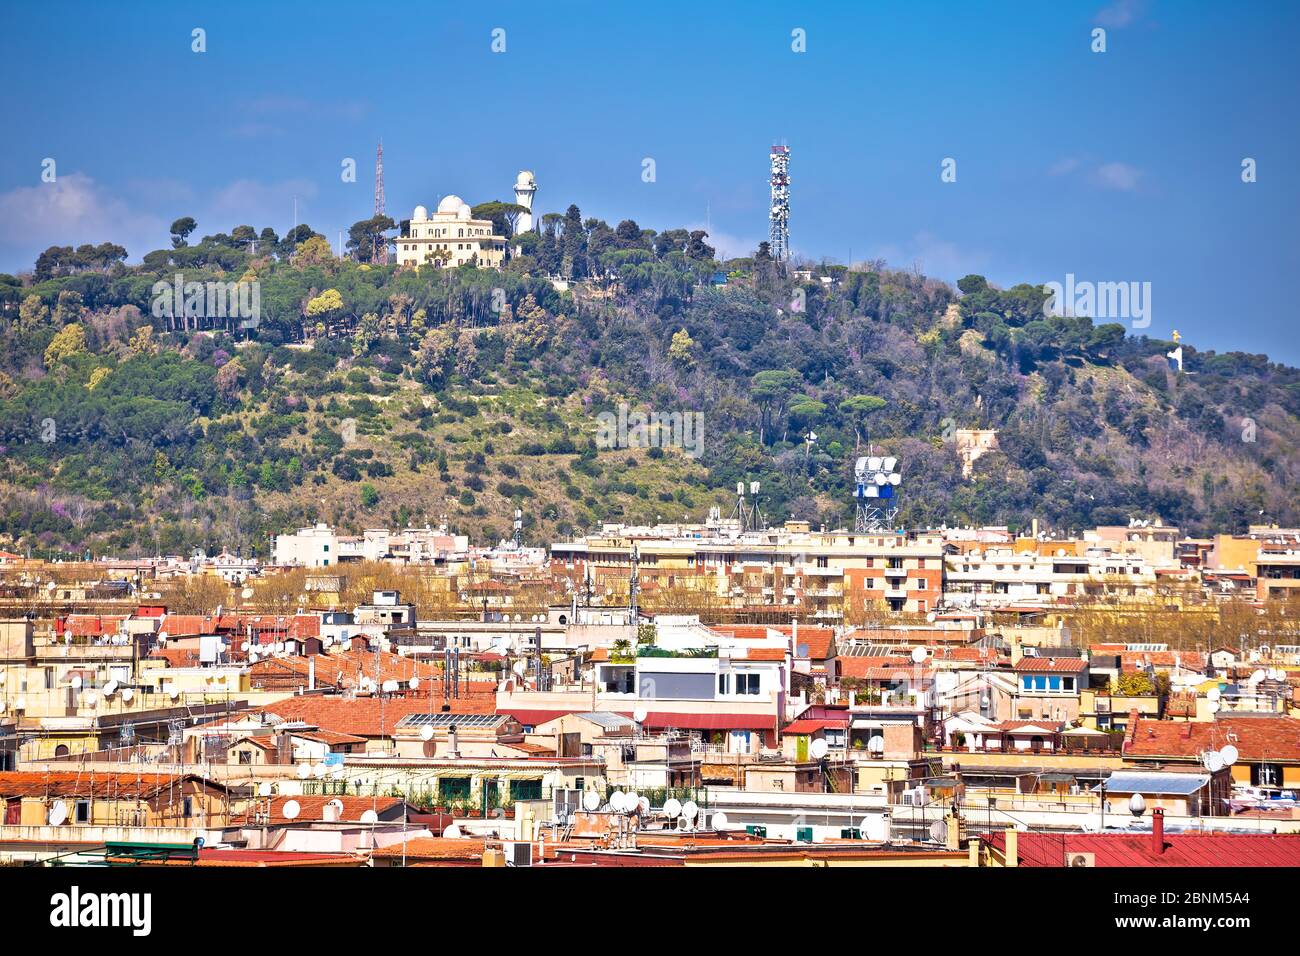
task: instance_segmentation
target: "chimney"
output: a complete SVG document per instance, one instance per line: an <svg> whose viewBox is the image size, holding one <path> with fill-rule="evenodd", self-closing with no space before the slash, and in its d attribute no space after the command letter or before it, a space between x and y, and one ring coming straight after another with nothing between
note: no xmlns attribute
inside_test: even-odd
<svg viewBox="0 0 1300 956"><path fill-rule="evenodd" d="M1018 832L1014 826L1008 826L1005 832L1005 843L1004 854L1005 866L1010 867L1018 867Z"/></svg>
<svg viewBox="0 0 1300 956"><path fill-rule="evenodd" d="M313 691L316 689L315 670L315 657L309 657L308 678L308 689Z"/></svg>
<svg viewBox="0 0 1300 956"><path fill-rule="evenodd" d="M450 745L449 757L452 759L459 759L458 744L458 738L456 726L452 724L449 729Z"/></svg>
<svg viewBox="0 0 1300 956"><path fill-rule="evenodd" d="M1164 810L1156 807L1153 811L1152 852L1157 855L1162 855L1165 851L1164 828Z"/></svg>

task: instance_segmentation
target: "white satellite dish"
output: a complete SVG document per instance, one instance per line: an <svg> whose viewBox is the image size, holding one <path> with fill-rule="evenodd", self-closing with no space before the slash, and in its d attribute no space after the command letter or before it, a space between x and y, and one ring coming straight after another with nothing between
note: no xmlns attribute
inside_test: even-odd
<svg viewBox="0 0 1300 956"><path fill-rule="evenodd" d="M310 776L311 770L310 766L306 764L299 764L296 770L296 774L299 779L306 779Z"/></svg>
<svg viewBox="0 0 1300 956"><path fill-rule="evenodd" d="M648 718L648 712L642 705L634 709L633 718L637 723L642 723Z"/></svg>
<svg viewBox="0 0 1300 956"><path fill-rule="evenodd" d="M180 692L178 688L174 685L171 685L165 690L170 699L174 701L178 699Z"/></svg>
<svg viewBox="0 0 1300 956"><path fill-rule="evenodd" d="M394 693L398 691L400 686L398 681L390 679L383 682L382 687L383 692L388 693Z"/></svg>
<svg viewBox="0 0 1300 956"><path fill-rule="evenodd" d="M522 660L518 660L512 667L513 672L519 677L523 677L526 673L527 667L527 663Z"/></svg>
<svg viewBox="0 0 1300 956"><path fill-rule="evenodd" d="M50 810L48 816L48 825L57 827L63 825L67 819L67 807L66 802L60 799L55 801Z"/></svg>
<svg viewBox="0 0 1300 956"><path fill-rule="evenodd" d="M898 458L890 456L883 459L881 467L885 472L892 472L896 469Z"/></svg>
<svg viewBox="0 0 1300 956"><path fill-rule="evenodd" d="M946 820L936 820L930 825L929 834L932 841L936 843L946 843L948 829Z"/></svg>
<svg viewBox="0 0 1300 956"><path fill-rule="evenodd" d="M1250 674L1249 681L1252 683L1257 683L1266 678L1266 672L1262 669L1257 669Z"/></svg>
<svg viewBox="0 0 1300 956"><path fill-rule="evenodd" d="M869 739L867 746L869 753L876 755L882 754L884 749L884 741L882 736L874 736Z"/></svg>
<svg viewBox="0 0 1300 956"><path fill-rule="evenodd" d="M866 459L868 472L878 472L882 466L882 458L879 456L871 456Z"/></svg>
<svg viewBox="0 0 1300 956"><path fill-rule="evenodd" d="M424 725L420 731L420 736L423 741L431 741L434 735L434 728L430 725Z"/></svg>
<svg viewBox="0 0 1300 956"><path fill-rule="evenodd" d="M80 675L73 675L70 681L70 686L74 689L80 689L82 685L82 679Z"/></svg>
<svg viewBox="0 0 1300 956"><path fill-rule="evenodd" d="M898 486L901 482L901 477L898 473L894 473L889 476L888 481L890 485L894 486Z"/></svg>
<svg viewBox="0 0 1300 956"><path fill-rule="evenodd" d="M25 698L19 696L14 702L14 709L17 711L25 711Z"/></svg>
<svg viewBox="0 0 1300 956"><path fill-rule="evenodd" d="M106 684L103 689L103 693L106 698L111 697L116 691L118 687L118 683L114 678Z"/></svg>
<svg viewBox="0 0 1300 956"><path fill-rule="evenodd" d="M255 593L252 588L244 588L241 592L241 597L246 600L252 598Z"/></svg>
<svg viewBox="0 0 1300 956"><path fill-rule="evenodd" d="M1222 755L1217 751L1208 751L1203 754L1203 763L1207 770L1213 773L1223 768L1224 765Z"/></svg>
<svg viewBox="0 0 1300 956"><path fill-rule="evenodd" d="M1139 793L1135 793L1130 797L1129 804L1129 810L1136 816L1140 816L1145 811L1146 805L1143 795Z"/></svg>
<svg viewBox="0 0 1300 956"><path fill-rule="evenodd" d="M584 809L590 812L598 809L601 801L600 795L594 791L587 791L583 796L582 801Z"/></svg>
<svg viewBox="0 0 1300 956"><path fill-rule="evenodd" d="M1216 701L1210 701L1207 708L1210 713L1216 713L1220 710L1221 706L1220 702Z"/></svg>
<svg viewBox="0 0 1300 956"><path fill-rule="evenodd" d="M826 756L829 750L829 745L826 740L822 738L818 738L813 741L809 748L810 756L815 760L821 760Z"/></svg>
<svg viewBox="0 0 1300 956"><path fill-rule="evenodd" d="M608 797L608 803L611 810L618 813L622 813L625 805L624 803L625 797L622 791L616 790Z"/></svg>
<svg viewBox="0 0 1300 956"><path fill-rule="evenodd" d="M650 800L645 796L640 796L637 801L636 811L639 815L644 816L648 815L650 810Z"/></svg>
<svg viewBox="0 0 1300 956"><path fill-rule="evenodd" d="M247 640L241 643L241 650L247 653L250 649L250 644Z"/></svg>
<svg viewBox="0 0 1300 956"><path fill-rule="evenodd" d="M458 825L452 823L443 830L443 837L447 838L456 839L461 837L461 831ZM374 811L367 811L368 813L372 813Z"/></svg>
<svg viewBox="0 0 1300 956"><path fill-rule="evenodd" d="M694 820L700 812L696 802L687 800L681 807L681 814L683 818L689 822Z"/></svg>
<svg viewBox="0 0 1300 956"><path fill-rule="evenodd" d="M918 646L913 649L911 653L911 658L914 663L919 664L924 662L928 657L926 648Z"/></svg>
<svg viewBox="0 0 1300 956"><path fill-rule="evenodd" d="M264 797L269 797L272 793L272 787L271 783L267 781L264 781L259 785L258 790L259 796Z"/></svg>
<svg viewBox="0 0 1300 956"><path fill-rule="evenodd" d="M883 486L888 483L889 477L883 472L877 472L872 479L877 486Z"/></svg>
<svg viewBox="0 0 1300 956"><path fill-rule="evenodd" d="M663 804L663 810L666 816L673 818L680 816L682 809L682 805L680 801L675 798L670 798Z"/></svg>
<svg viewBox="0 0 1300 956"><path fill-rule="evenodd" d="M724 811L718 811L713 814L712 821L713 829L717 831L725 831L729 825L729 821Z"/></svg>
<svg viewBox="0 0 1300 956"><path fill-rule="evenodd" d="M311 771L312 776L318 779L323 778L327 772L327 768L324 763L319 763L312 766Z"/></svg>
<svg viewBox="0 0 1300 956"><path fill-rule="evenodd" d="M337 780L341 780L344 776L344 772L342 767L337 767L331 774L331 779Z"/></svg>
<svg viewBox="0 0 1300 956"><path fill-rule="evenodd" d="M378 817L376 812L372 809L368 809L362 813L360 820L363 824L374 824L378 822Z"/></svg>
<svg viewBox="0 0 1300 956"><path fill-rule="evenodd" d="M125 688L122 693L122 699L124 703L130 703L134 696L134 691L130 688Z"/></svg>
<svg viewBox="0 0 1300 956"><path fill-rule="evenodd" d="M85 706L93 709L97 704L98 699L96 694L92 691L84 693L83 700L84 707Z"/></svg>
<svg viewBox="0 0 1300 956"><path fill-rule="evenodd" d="M283 805L282 814L287 820L293 820L297 818L301 811L301 805L295 800L290 799Z"/></svg>
<svg viewBox="0 0 1300 956"><path fill-rule="evenodd" d="M1207 699L1211 701L1218 701L1221 697L1221 691L1217 686L1210 689L1206 694Z"/></svg>
<svg viewBox="0 0 1300 956"><path fill-rule="evenodd" d="M1229 744L1221 749L1219 753L1224 766L1232 766L1239 758L1239 750L1233 745Z"/></svg>
<svg viewBox="0 0 1300 956"><path fill-rule="evenodd" d="M624 796L624 807L627 813L636 813L639 807L640 795L635 791L627 791Z"/></svg>
<svg viewBox="0 0 1300 956"><path fill-rule="evenodd" d="M410 678L409 685L410 690L418 690L420 683L418 676Z"/></svg>

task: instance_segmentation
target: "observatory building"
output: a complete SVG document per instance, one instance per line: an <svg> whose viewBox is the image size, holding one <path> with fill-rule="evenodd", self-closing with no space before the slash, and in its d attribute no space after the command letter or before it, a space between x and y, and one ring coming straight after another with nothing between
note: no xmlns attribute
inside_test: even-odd
<svg viewBox="0 0 1300 956"><path fill-rule="evenodd" d="M528 212L520 214L514 230L516 235L529 231L533 225L532 209L533 199L537 189L535 176L532 171L524 170L519 172L514 187L515 203L526 208Z"/></svg>
<svg viewBox="0 0 1300 956"><path fill-rule="evenodd" d="M479 267L500 268L505 256L506 237L494 235L492 221L472 219L471 207L458 196L450 195L442 199L432 216L423 205L415 208L409 221L403 222L401 233L397 239L397 264L402 265L422 265L436 258L444 268L459 266L474 261Z"/></svg>

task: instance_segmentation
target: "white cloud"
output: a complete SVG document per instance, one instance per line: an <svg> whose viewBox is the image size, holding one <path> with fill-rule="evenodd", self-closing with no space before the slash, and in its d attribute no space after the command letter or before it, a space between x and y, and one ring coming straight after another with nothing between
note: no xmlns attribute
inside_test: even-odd
<svg viewBox="0 0 1300 956"><path fill-rule="evenodd" d="M761 241L766 241L766 236L761 239L739 236L714 229L709 232L706 242L716 249L716 258L721 259L750 257L755 253ZM706 225L700 222L696 222L683 227L690 231L706 229Z"/></svg>
<svg viewBox="0 0 1300 956"><path fill-rule="evenodd" d="M59 175L55 182L15 188L0 195L0 257L8 268L30 270L37 254L51 245L73 245L111 241L125 246L134 258L166 239L168 222L159 216L138 210L112 194L88 175L79 172Z"/></svg>
<svg viewBox="0 0 1300 956"><path fill-rule="evenodd" d="M303 200L315 197L319 189L312 180L292 179L274 183L265 183L250 179L240 179L217 192L208 205L207 213L211 221L222 224L215 227L215 231L227 231L236 224L247 223L258 228L267 223L278 223L289 219L295 196L299 200L300 222Z"/></svg>
<svg viewBox="0 0 1300 956"><path fill-rule="evenodd" d="M907 241L877 247L868 255L867 259L884 258L891 268L907 269L915 265L923 274L939 278L956 278L973 273L982 273L988 264L988 257L985 253L972 252L927 231L920 231Z"/></svg>
<svg viewBox="0 0 1300 956"><path fill-rule="evenodd" d="M1128 26L1134 22L1141 14L1143 5L1142 0L1114 0L1116 1L1098 11L1094 19L1098 25L1109 28L1120 28Z"/></svg>
<svg viewBox="0 0 1300 956"><path fill-rule="evenodd" d="M1120 162L1108 162L1097 167L1093 174L1094 181L1102 188L1121 191L1133 191L1137 189L1141 178L1144 174L1141 170L1131 165Z"/></svg>

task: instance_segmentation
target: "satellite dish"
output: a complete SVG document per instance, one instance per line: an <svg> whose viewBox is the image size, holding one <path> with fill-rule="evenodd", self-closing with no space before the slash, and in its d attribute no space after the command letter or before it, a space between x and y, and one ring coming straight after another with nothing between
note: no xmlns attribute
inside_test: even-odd
<svg viewBox="0 0 1300 956"><path fill-rule="evenodd" d="M252 588L244 588L241 592L241 597L246 600L250 599L254 596L254 592Z"/></svg>
<svg viewBox="0 0 1300 956"><path fill-rule="evenodd" d="M116 691L118 687L118 682L114 679L112 679L104 686L103 691L105 697L107 698L112 696Z"/></svg>
<svg viewBox="0 0 1300 956"><path fill-rule="evenodd" d="M248 652L250 648L250 644L247 640L241 643L241 651Z"/></svg>
<svg viewBox="0 0 1300 956"><path fill-rule="evenodd" d="M420 682L418 676L410 678L409 685L410 690L416 690L420 687Z"/></svg>
<svg viewBox="0 0 1300 956"><path fill-rule="evenodd" d="M885 472L894 472L896 468L898 459L895 457L890 456L883 459L881 467Z"/></svg>
<svg viewBox="0 0 1300 956"><path fill-rule="evenodd" d="M63 825L67 819L67 804L61 799L55 801L50 810L48 816L48 825L57 827Z"/></svg>
<svg viewBox="0 0 1300 956"><path fill-rule="evenodd" d="M390 679L383 682L382 687L383 692L388 693L393 693L397 691L400 685L398 681Z"/></svg>
<svg viewBox="0 0 1300 956"><path fill-rule="evenodd" d="M180 693L178 688L174 685L172 685L167 688L166 692L170 699L174 701L178 699Z"/></svg>
<svg viewBox="0 0 1300 956"><path fill-rule="evenodd" d="M461 831L458 825L452 824L444 828L443 835L446 838L456 839L461 837ZM368 813L373 813L373 811L365 811Z"/></svg>
<svg viewBox="0 0 1300 956"><path fill-rule="evenodd" d="M868 472L878 472L882 466L882 458L879 456L871 456L866 459Z"/></svg>
<svg viewBox="0 0 1300 956"><path fill-rule="evenodd" d="M89 691L83 695L83 704L88 707L93 709L97 704L97 696L93 691Z"/></svg>
<svg viewBox="0 0 1300 956"><path fill-rule="evenodd" d="M527 665L524 660L519 660L513 665L512 669L515 674L520 677L526 676Z"/></svg>
<svg viewBox="0 0 1300 956"><path fill-rule="evenodd" d="M650 800L645 796L640 796L637 801L636 811L639 815L644 816L648 815L650 808Z"/></svg>
<svg viewBox="0 0 1300 956"><path fill-rule="evenodd" d="M883 472L877 472L872 479L877 486L883 486L888 483L888 476Z"/></svg>
<svg viewBox="0 0 1300 956"><path fill-rule="evenodd" d="M623 812L624 806L624 794L621 790L616 790L608 796L608 804L611 810L619 813Z"/></svg>
<svg viewBox="0 0 1300 956"><path fill-rule="evenodd" d="M25 698L20 697L15 700L14 705L14 709L17 711L25 711Z"/></svg>
<svg viewBox="0 0 1300 956"><path fill-rule="evenodd" d="M123 689L122 697L123 703L130 703L134 696L134 691L130 688Z"/></svg>
<svg viewBox="0 0 1300 956"><path fill-rule="evenodd" d="M288 820L293 820L297 818L301 811L301 806L296 800L290 799L284 805L282 811L283 816Z"/></svg>
<svg viewBox="0 0 1300 956"><path fill-rule="evenodd" d="M80 675L73 675L70 681L70 686L74 689L80 689L82 685L82 679Z"/></svg>
<svg viewBox="0 0 1300 956"><path fill-rule="evenodd" d="M1134 793L1129 800L1129 808L1131 813L1135 816L1141 816L1144 812L1146 808L1145 800L1142 794L1138 793Z"/></svg>
<svg viewBox="0 0 1300 956"><path fill-rule="evenodd" d="M927 657L927 653L926 648L918 646L913 649L911 653L911 658L914 663L919 664L923 663Z"/></svg>
<svg viewBox="0 0 1300 956"><path fill-rule="evenodd" d="M313 777L320 779L326 775L327 769L324 763L319 763L312 766L311 771Z"/></svg>
<svg viewBox="0 0 1300 956"><path fill-rule="evenodd" d="M1262 669L1257 669L1252 672L1248 680L1253 683L1257 683L1266 678L1266 672Z"/></svg>
<svg viewBox="0 0 1300 956"><path fill-rule="evenodd" d="M894 473L889 476L888 482L892 486L898 486L901 482L901 477L898 473Z"/></svg>
<svg viewBox="0 0 1300 956"><path fill-rule="evenodd" d="M681 815L683 807L680 801L675 798L670 798L663 804L663 812L670 818L675 818Z"/></svg>
<svg viewBox="0 0 1300 956"><path fill-rule="evenodd" d="M1221 709L1221 704L1217 701L1210 701L1208 705L1208 709L1210 713L1216 713Z"/></svg>
<svg viewBox="0 0 1300 956"><path fill-rule="evenodd" d="M430 725L424 725L420 731L420 735L421 739L427 742L433 738L434 734L434 728Z"/></svg>
<svg viewBox="0 0 1300 956"><path fill-rule="evenodd" d="M681 806L681 814L683 818L689 822L694 820L698 815L699 809L696 803L688 800Z"/></svg>
<svg viewBox="0 0 1300 956"><path fill-rule="evenodd" d="M929 828L929 834L932 841L938 843L946 843L948 829L946 820L937 820L932 823Z"/></svg>
<svg viewBox="0 0 1300 956"><path fill-rule="evenodd" d="M1221 697L1221 690L1216 686L1209 690L1206 695L1207 699L1211 701L1219 701Z"/></svg>
<svg viewBox="0 0 1300 956"><path fill-rule="evenodd" d="M826 740L822 738L818 738L811 743L809 750L810 756L815 760L821 760L826 756L829 750L829 745Z"/></svg>
<svg viewBox="0 0 1300 956"><path fill-rule="evenodd" d="M1229 744L1219 751L1224 766L1232 766L1239 759L1239 753L1237 748L1233 745Z"/></svg>
<svg viewBox="0 0 1300 956"><path fill-rule="evenodd" d="M378 817L376 812L372 809L368 809L362 813L360 820L364 824L374 824L378 822Z"/></svg>
<svg viewBox="0 0 1300 956"><path fill-rule="evenodd" d="M882 754L884 749L884 741L882 736L874 736L869 739L867 746L869 753L876 755Z"/></svg>
<svg viewBox="0 0 1300 956"><path fill-rule="evenodd" d="M259 785L258 792L260 797L269 797L272 793L272 787L270 782L264 781Z"/></svg>
<svg viewBox="0 0 1300 956"><path fill-rule="evenodd" d="M331 775L331 779L337 780L341 780L344 776L344 772L341 766L332 771Z"/></svg>
<svg viewBox="0 0 1300 956"><path fill-rule="evenodd" d="M297 766L296 774L299 779L307 779L311 772L310 766L306 764L301 764Z"/></svg>
<svg viewBox="0 0 1300 956"><path fill-rule="evenodd" d="M643 706L639 706L634 710L633 719L638 723L642 723L648 718L648 712Z"/></svg>
<svg viewBox="0 0 1300 956"><path fill-rule="evenodd" d="M584 809L590 812L598 809L601 801L600 795L594 791L588 791L583 795L582 802Z"/></svg>
<svg viewBox="0 0 1300 956"><path fill-rule="evenodd" d="M1217 751L1207 751L1203 756L1203 763L1207 770L1213 773L1223 768L1224 765L1222 755Z"/></svg>
<svg viewBox="0 0 1300 956"><path fill-rule="evenodd" d="M724 811L718 811L713 814L712 821L713 829L719 831L725 831L729 825L729 821Z"/></svg>

